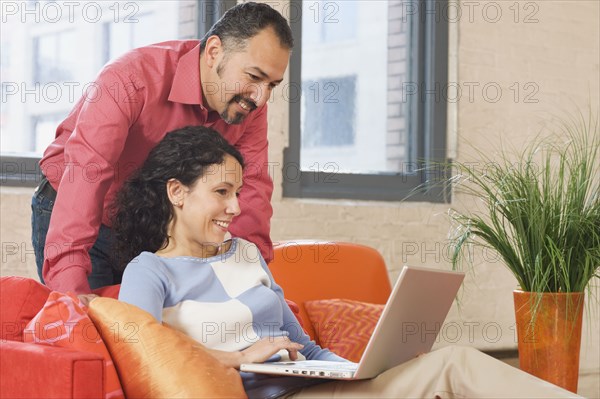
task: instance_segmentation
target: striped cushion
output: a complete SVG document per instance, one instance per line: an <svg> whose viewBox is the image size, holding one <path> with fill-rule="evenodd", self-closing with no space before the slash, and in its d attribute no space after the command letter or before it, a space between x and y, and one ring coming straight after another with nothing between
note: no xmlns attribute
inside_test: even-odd
<svg viewBox="0 0 600 399"><path fill-rule="evenodd" d="M329 349L338 355L354 362L359 361L379 319L384 305L367 303L342 299L306 301L304 304L310 320L316 332L318 342L321 346Z"/></svg>

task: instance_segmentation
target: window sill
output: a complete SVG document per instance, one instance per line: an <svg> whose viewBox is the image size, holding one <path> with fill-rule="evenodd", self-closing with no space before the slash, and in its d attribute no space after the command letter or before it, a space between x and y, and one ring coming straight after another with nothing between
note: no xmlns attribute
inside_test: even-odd
<svg viewBox="0 0 600 399"><path fill-rule="evenodd" d="M42 175L39 166L40 157L38 154L28 153L17 154L13 153L4 153L0 155L0 162L1 166L0 173L0 186L21 187L35 187L39 184Z"/></svg>

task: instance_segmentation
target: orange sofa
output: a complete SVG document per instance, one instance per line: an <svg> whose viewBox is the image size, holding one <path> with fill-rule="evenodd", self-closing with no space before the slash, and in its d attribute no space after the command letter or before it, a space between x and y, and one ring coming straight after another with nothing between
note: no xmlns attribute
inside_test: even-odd
<svg viewBox="0 0 600 399"><path fill-rule="evenodd" d="M99 355L62 348L23 342L23 329L43 306L50 292L46 287L31 279L16 277L2 277L0 281L0 398L104 398L103 383L104 375L103 360ZM301 322L309 335L318 340L306 309L306 302L321 299L341 298L377 304L384 304L390 293L391 287L384 261L379 253L372 248L348 243L308 241L290 241L274 246L274 259L269 266L276 280L283 288L287 298L298 304ZM118 291L117 287L108 287L97 293L106 296L115 296Z"/></svg>

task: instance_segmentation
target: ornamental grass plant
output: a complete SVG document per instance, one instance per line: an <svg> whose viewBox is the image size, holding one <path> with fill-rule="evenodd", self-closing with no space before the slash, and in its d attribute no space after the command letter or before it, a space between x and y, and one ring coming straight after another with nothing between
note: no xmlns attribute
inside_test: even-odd
<svg viewBox="0 0 600 399"><path fill-rule="evenodd" d="M476 198L479 206L476 210L459 211L452 209L450 215L453 222L451 237L451 258L454 269L459 268L464 261L472 263L473 259L469 255L474 245L491 249L497 253L516 278L522 291L560 293L583 292L593 278L600 276L600 137L598 117L580 115L559 121L549 138L538 137L522 151L501 151L499 155L491 156L479 152L482 168L470 163L454 162L451 183L456 191Z"/></svg>

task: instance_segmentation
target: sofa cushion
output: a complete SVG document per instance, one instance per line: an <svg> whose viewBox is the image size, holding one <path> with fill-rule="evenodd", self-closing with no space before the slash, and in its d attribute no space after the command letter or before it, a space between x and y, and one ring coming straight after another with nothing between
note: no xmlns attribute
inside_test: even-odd
<svg viewBox="0 0 600 399"><path fill-rule="evenodd" d="M87 309L73 293L66 294L54 291L49 296L44 306L29 323L24 331L24 342L30 342L72 349L80 351L98 354L104 359L104 386L105 398L120 398L124 397L116 370L108 350L93 323L86 313Z"/></svg>
<svg viewBox="0 0 600 399"><path fill-rule="evenodd" d="M245 398L246 396L239 373L235 369L225 366L205 350L199 343L182 333L159 323L152 315L130 304L109 298L95 298L90 303L89 314L103 336L118 370L125 393L128 398Z"/></svg>
<svg viewBox="0 0 600 399"><path fill-rule="evenodd" d="M116 284L116 285L105 286L100 288L98 288L92 291L92 293L97 295L101 297L106 297L110 298L117 299L120 291L120 284Z"/></svg>
<svg viewBox="0 0 600 399"><path fill-rule="evenodd" d="M2 340L23 341L23 331L26 325L39 311L43 306L51 291L45 286L30 278L11 276L0 277L0 325L2 326L0 334Z"/></svg>
<svg viewBox="0 0 600 399"><path fill-rule="evenodd" d="M383 310L384 305L341 299L306 301L304 305L317 336L319 344L340 356L354 362L359 362L363 353Z"/></svg>

